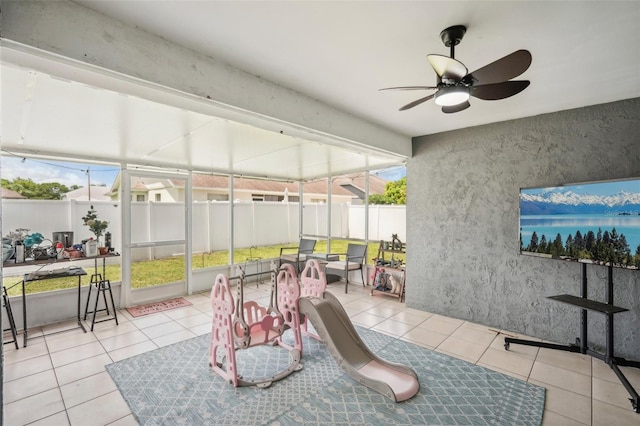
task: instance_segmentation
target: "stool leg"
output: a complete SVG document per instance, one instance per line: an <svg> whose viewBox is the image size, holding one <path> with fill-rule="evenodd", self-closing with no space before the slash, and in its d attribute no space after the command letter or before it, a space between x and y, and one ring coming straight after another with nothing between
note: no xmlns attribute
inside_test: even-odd
<svg viewBox="0 0 640 426"><path fill-rule="evenodd" d="M110 281L107 280L106 282L110 296L111 302L112 303L113 315L115 319L116 323L116 325L120 325L119 324L117 316L117 310L116 310L112 292L110 284Z"/></svg>
<svg viewBox="0 0 640 426"><path fill-rule="evenodd" d="M103 281L100 283L101 291L103 296L103 300L105 305L106 314L109 315L110 315L109 308L109 306L107 302L106 293L107 286L105 281ZM110 290L110 285L109 287L109 292Z"/></svg>
<svg viewBox="0 0 640 426"><path fill-rule="evenodd" d="M93 287L94 284L98 290L99 284L102 280L102 275L98 273L95 274L92 274L90 278L89 291L87 296L87 300L85 308L84 320L86 320L87 316L92 287Z"/></svg>
<svg viewBox="0 0 640 426"><path fill-rule="evenodd" d="M94 308L92 322L91 327L91 331L93 331L95 323L100 295L101 290L100 287L98 287L96 295L96 299Z"/></svg>
<svg viewBox="0 0 640 426"><path fill-rule="evenodd" d="M92 288L94 284L95 283L90 283L89 285L89 289L88 293L87 298L84 315L84 320L88 319L87 318L87 316L89 304Z"/></svg>

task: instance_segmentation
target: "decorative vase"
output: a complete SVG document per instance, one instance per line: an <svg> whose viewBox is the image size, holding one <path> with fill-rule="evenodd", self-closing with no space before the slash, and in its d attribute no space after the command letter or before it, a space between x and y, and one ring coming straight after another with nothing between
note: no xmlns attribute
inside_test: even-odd
<svg viewBox="0 0 640 426"><path fill-rule="evenodd" d="M85 257L94 257L98 255L98 244L96 240L87 240L83 245L83 249Z"/></svg>

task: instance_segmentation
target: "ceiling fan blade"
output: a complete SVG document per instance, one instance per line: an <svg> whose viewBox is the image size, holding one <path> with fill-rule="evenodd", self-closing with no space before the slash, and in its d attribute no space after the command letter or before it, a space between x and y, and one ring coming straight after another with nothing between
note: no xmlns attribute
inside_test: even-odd
<svg viewBox="0 0 640 426"><path fill-rule="evenodd" d="M399 87L392 87L379 89L379 91L388 90L424 90L437 89L437 87L429 86L401 86Z"/></svg>
<svg viewBox="0 0 640 426"><path fill-rule="evenodd" d="M485 100L497 100L507 98L519 93L528 87L531 81L525 80L521 81L515 80L513 81L507 81L499 83L474 86L470 87L470 95Z"/></svg>
<svg viewBox="0 0 640 426"><path fill-rule="evenodd" d="M518 76L525 72L532 62L532 57L529 51L525 50L518 50L471 73L469 76L483 85L497 83L509 80Z"/></svg>
<svg viewBox="0 0 640 426"><path fill-rule="evenodd" d="M441 55L431 54L426 56L427 58L436 73L440 78L458 81L460 80L468 74L468 70L465 65L453 58Z"/></svg>
<svg viewBox="0 0 640 426"><path fill-rule="evenodd" d="M442 112L445 113L454 113L459 112L466 109L470 107L470 102L466 101L462 103L457 105L451 106L443 106L442 108Z"/></svg>
<svg viewBox="0 0 640 426"><path fill-rule="evenodd" d="M399 111L403 111L414 107L433 98L436 94L432 94L425 97L416 100L400 108Z"/></svg>

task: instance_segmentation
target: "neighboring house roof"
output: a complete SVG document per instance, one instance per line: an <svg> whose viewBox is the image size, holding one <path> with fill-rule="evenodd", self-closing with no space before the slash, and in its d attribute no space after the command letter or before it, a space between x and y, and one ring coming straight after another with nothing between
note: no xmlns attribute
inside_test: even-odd
<svg viewBox="0 0 640 426"><path fill-rule="evenodd" d="M136 182L136 183L132 185L131 190L134 191L144 191L148 190L147 185L146 185L142 182Z"/></svg>
<svg viewBox="0 0 640 426"><path fill-rule="evenodd" d="M83 187L78 189L70 191L64 194L63 197L64 200L78 200L82 201L89 200L89 191L88 187ZM109 190L106 186L97 186L91 185L91 201L98 201L109 200L111 199L107 194Z"/></svg>
<svg viewBox="0 0 640 426"><path fill-rule="evenodd" d="M289 182L257 179L241 178L234 178L234 179L234 188L240 190L248 190L260 192L283 193L286 189L289 195L297 195L299 186L297 182ZM361 197L359 195L364 194L365 184L365 172L342 176L333 180L331 190L333 195ZM228 178L225 176L194 174L192 178L192 186L194 189L199 188L207 188L228 189ZM305 194L327 194L327 178L302 183ZM370 175L369 182L369 194L382 194L385 192L387 181L375 175ZM176 180L171 182L176 186L184 186L184 181ZM353 191L346 188L350 186L358 190Z"/></svg>
<svg viewBox="0 0 640 426"><path fill-rule="evenodd" d="M5 199L25 199L28 198L24 196L15 191L4 188L2 188L2 198Z"/></svg>
<svg viewBox="0 0 640 426"><path fill-rule="evenodd" d="M282 193L286 192L293 197L298 194L298 182L292 182L234 177L234 189L259 193ZM350 196L356 198L364 198L366 172L361 172L342 176L333 179L331 190L332 195L343 196ZM218 175L192 174L192 189L216 189L224 192L228 190L228 176ZM327 178L302 183L304 192L308 195L327 195ZM369 194L384 194L386 187L387 181L375 175L369 174ZM132 180L132 190L142 191L152 189L145 182L150 182L150 178L145 178L144 182L140 180ZM171 179L165 182L171 186L180 188L184 187L185 181L180 179ZM105 192L117 194L121 181L119 173L110 190Z"/></svg>

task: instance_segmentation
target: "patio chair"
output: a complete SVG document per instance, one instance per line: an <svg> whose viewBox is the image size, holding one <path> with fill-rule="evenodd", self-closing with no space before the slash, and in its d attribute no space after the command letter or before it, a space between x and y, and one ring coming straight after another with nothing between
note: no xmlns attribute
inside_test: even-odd
<svg viewBox="0 0 640 426"><path fill-rule="evenodd" d="M315 248L316 240L307 239L301 238L300 241L299 246L295 247L280 247L280 266L284 263L288 263L293 264L299 274L300 273L305 262L308 254L312 254ZM294 251L295 249L296 253L292 253L286 254L285 251Z"/></svg>
<svg viewBox="0 0 640 426"><path fill-rule="evenodd" d="M347 253L333 253L331 254L345 256L345 260L333 261L326 264L325 269L325 274L336 274L345 277L345 293L348 293L349 273L353 271L360 270L363 286L366 285L364 278L364 271L366 259L367 245L357 244L352 244L348 244Z"/></svg>

